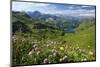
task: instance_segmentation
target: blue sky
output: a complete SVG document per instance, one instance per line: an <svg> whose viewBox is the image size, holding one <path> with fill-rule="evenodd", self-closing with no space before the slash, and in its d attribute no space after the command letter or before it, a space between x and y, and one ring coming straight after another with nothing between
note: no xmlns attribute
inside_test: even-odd
<svg viewBox="0 0 100 67"><path fill-rule="evenodd" d="M12 2L12 10L15 11L25 11L25 12L29 11L34 12L35 11L39 11L46 14L59 14L66 15L64 14L68 15L72 15L83 16L95 16L95 7L93 6L87 6L73 5L65 4L67 5L63 4L56 4L42 3L41 3L27 2Z"/></svg>

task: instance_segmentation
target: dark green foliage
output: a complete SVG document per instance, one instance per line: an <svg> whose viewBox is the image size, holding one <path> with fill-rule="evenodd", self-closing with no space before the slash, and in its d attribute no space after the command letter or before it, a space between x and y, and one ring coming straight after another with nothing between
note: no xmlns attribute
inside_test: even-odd
<svg viewBox="0 0 100 67"><path fill-rule="evenodd" d="M28 26L24 24L24 23L20 21L15 21L17 22L13 22L12 29L13 34L14 33L18 31L19 32L24 33L31 32L31 31L28 27Z"/></svg>
<svg viewBox="0 0 100 67"><path fill-rule="evenodd" d="M48 28L53 29L57 29L52 26L45 24L40 23L36 23L36 25L35 23L33 29L46 29Z"/></svg>

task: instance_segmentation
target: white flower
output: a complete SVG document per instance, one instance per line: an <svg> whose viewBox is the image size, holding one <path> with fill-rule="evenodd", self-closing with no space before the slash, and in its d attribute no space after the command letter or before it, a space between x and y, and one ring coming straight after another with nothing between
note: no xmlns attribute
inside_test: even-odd
<svg viewBox="0 0 100 67"><path fill-rule="evenodd" d="M55 42L51 41L51 45L52 44Z"/></svg>
<svg viewBox="0 0 100 67"><path fill-rule="evenodd" d="M12 37L13 41L16 41L18 39L14 36Z"/></svg>
<svg viewBox="0 0 100 67"><path fill-rule="evenodd" d="M22 39L22 43L23 42L27 39L24 39L26 38Z"/></svg>
<svg viewBox="0 0 100 67"><path fill-rule="evenodd" d="M87 59L85 58L83 59L80 60L82 61L87 61Z"/></svg>
<svg viewBox="0 0 100 67"><path fill-rule="evenodd" d="M58 50L55 50L55 53L58 53Z"/></svg>
<svg viewBox="0 0 100 67"><path fill-rule="evenodd" d="M33 45L34 49L36 46L37 45Z"/></svg>
<svg viewBox="0 0 100 67"><path fill-rule="evenodd" d="M37 46L34 50L36 51L40 49L38 48Z"/></svg>
<svg viewBox="0 0 100 67"><path fill-rule="evenodd" d="M35 57L34 59L35 63L37 60Z"/></svg>
<svg viewBox="0 0 100 67"><path fill-rule="evenodd" d="M53 42L53 44L56 44L56 42Z"/></svg>
<svg viewBox="0 0 100 67"><path fill-rule="evenodd" d="M14 35L12 38L13 39L15 39Z"/></svg>
<svg viewBox="0 0 100 67"><path fill-rule="evenodd" d="M48 59L46 57L43 62L44 63L48 63Z"/></svg>
<svg viewBox="0 0 100 67"><path fill-rule="evenodd" d="M38 51L37 54L38 56L40 53L40 51Z"/></svg>
<svg viewBox="0 0 100 67"><path fill-rule="evenodd" d="M47 48L48 47L52 44L47 44Z"/></svg>
<svg viewBox="0 0 100 67"><path fill-rule="evenodd" d="M54 49L53 49L51 50L50 51L50 52L54 52Z"/></svg>
<svg viewBox="0 0 100 67"><path fill-rule="evenodd" d="M52 55L49 55L49 58L52 59Z"/></svg>
<svg viewBox="0 0 100 67"><path fill-rule="evenodd" d="M80 52L86 52L86 50L84 49L79 49Z"/></svg>
<svg viewBox="0 0 100 67"><path fill-rule="evenodd" d="M62 59L63 61L69 57L67 56L66 54Z"/></svg>
<svg viewBox="0 0 100 67"><path fill-rule="evenodd" d="M29 52L28 55L32 55L34 51L33 50Z"/></svg>

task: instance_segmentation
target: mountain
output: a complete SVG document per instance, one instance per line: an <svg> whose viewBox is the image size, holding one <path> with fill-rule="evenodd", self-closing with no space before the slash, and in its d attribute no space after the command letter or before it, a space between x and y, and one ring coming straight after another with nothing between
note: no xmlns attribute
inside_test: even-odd
<svg viewBox="0 0 100 67"><path fill-rule="evenodd" d="M44 14L38 11L33 11L35 12L27 12L28 15L34 19L41 19L45 20L49 18L53 18L54 20L58 18L57 16L49 14Z"/></svg>
<svg viewBox="0 0 100 67"><path fill-rule="evenodd" d="M18 20L24 22L28 22L32 20L32 19L26 12L22 12L14 11L12 13L12 22L14 22Z"/></svg>
<svg viewBox="0 0 100 67"><path fill-rule="evenodd" d="M22 22L26 24L31 28L37 28L41 29L39 28L44 29L45 27L45 29L49 28L62 30L68 32L74 32L75 31L75 27L76 29L80 24L81 21L88 18L84 17L86 18L71 16L63 15L59 15L45 14L38 11L33 11L35 12L13 12L12 14L13 18L12 16L13 20L11 21L15 22L18 21ZM89 18L89 19L93 19L94 20L93 18Z"/></svg>
<svg viewBox="0 0 100 67"><path fill-rule="evenodd" d="M39 18L38 19L43 15L38 11L35 11L33 12L27 12L28 15L33 18L35 19Z"/></svg>

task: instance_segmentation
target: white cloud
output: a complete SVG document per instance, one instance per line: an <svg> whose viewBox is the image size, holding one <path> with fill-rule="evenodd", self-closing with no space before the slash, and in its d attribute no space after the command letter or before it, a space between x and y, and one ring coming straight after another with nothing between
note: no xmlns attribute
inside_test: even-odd
<svg viewBox="0 0 100 67"><path fill-rule="evenodd" d="M94 17L96 15L94 14L90 14L92 13L88 14L81 14L78 16L83 16Z"/></svg>
<svg viewBox="0 0 100 67"><path fill-rule="evenodd" d="M43 13L50 14L57 14L70 15L76 15L83 16L81 15L86 16L91 16L95 15L95 10L89 10L79 9L73 10L74 7L77 7L73 5L68 7L68 9L64 10L55 10L59 7L55 6L51 6L51 4L39 3L25 2L12 2L12 10L17 11L39 11ZM76 8L88 7L92 7L90 6L83 6L79 7Z"/></svg>
<svg viewBox="0 0 100 67"><path fill-rule="evenodd" d="M17 11L33 11L30 9L36 9L45 7L49 6L49 4L39 3L26 2L12 2L12 10Z"/></svg>
<svg viewBox="0 0 100 67"><path fill-rule="evenodd" d="M37 3L39 4L33 3L34 6L41 7L45 7L49 5L49 4Z"/></svg>
<svg viewBox="0 0 100 67"><path fill-rule="evenodd" d="M92 7L90 6L80 6L83 7Z"/></svg>

